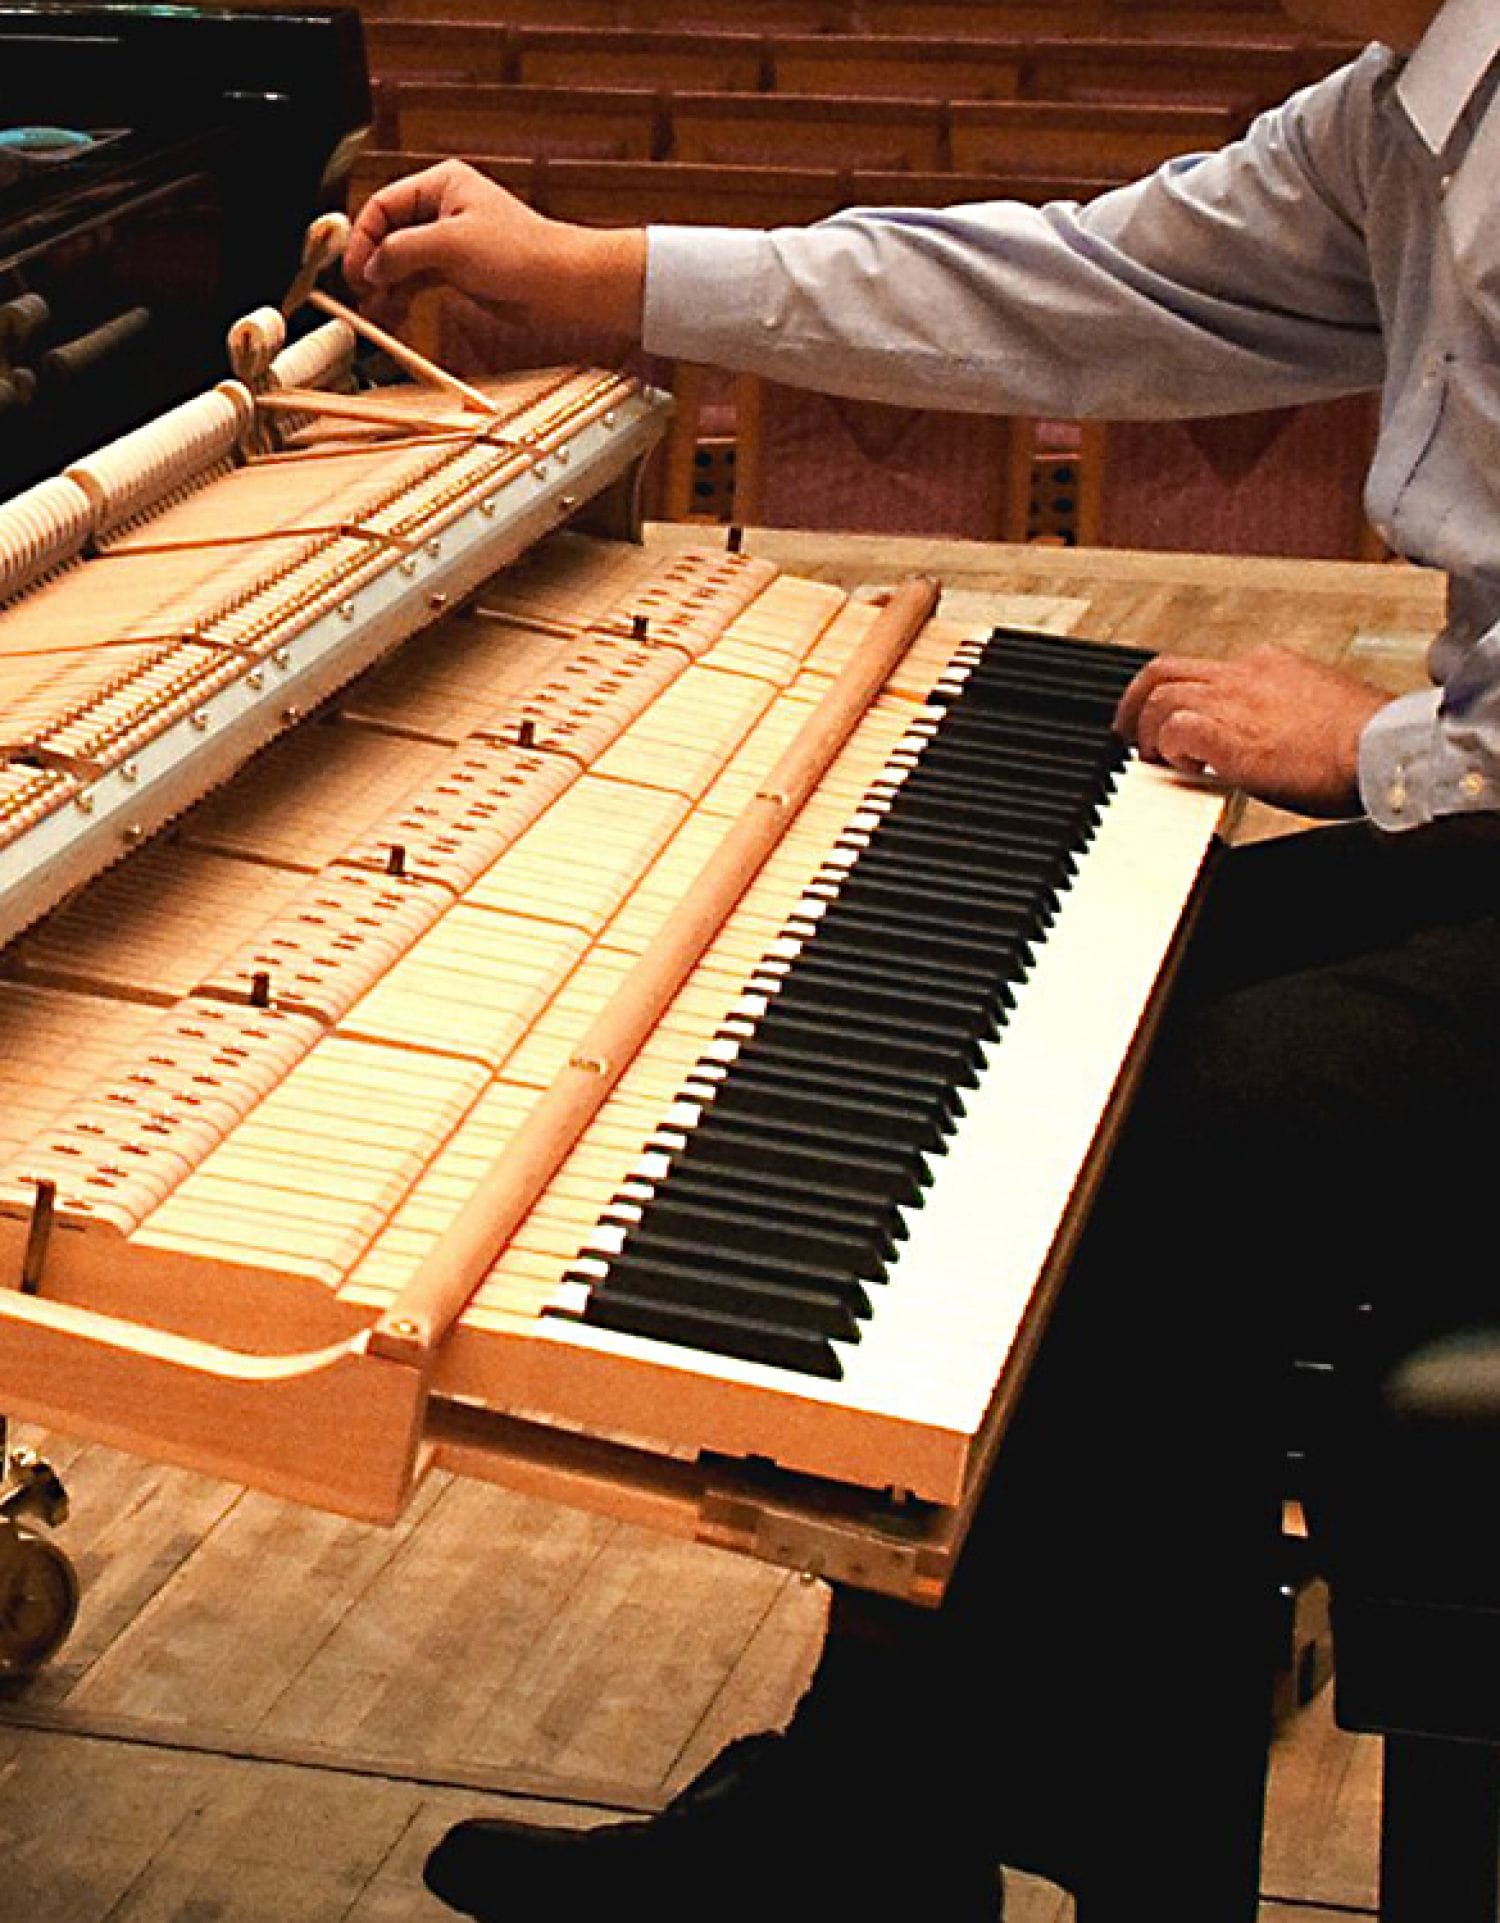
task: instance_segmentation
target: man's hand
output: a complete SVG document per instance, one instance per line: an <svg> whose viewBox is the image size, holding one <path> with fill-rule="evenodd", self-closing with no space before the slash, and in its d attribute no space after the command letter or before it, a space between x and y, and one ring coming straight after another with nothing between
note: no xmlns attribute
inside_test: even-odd
<svg viewBox="0 0 1500 1923"><path fill-rule="evenodd" d="M1206 771L1264 801L1313 816L1359 813L1358 746L1364 726L1390 696L1351 676L1271 645L1225 660L1159 656L1131 681L1117 709L1116 728L1147 759L1193 774Z"/></svg>
<svg viewBox="0 0 1500 1923"><path fill-rule="evenodd" d="M420 280L436 280L505 311L538 318L588 320L604 331L640 338L647 245L643 229L590 229L547 219L469 166L451 160L391 183L367 200L353 226L343 263L347 280L356 293L392 294Z"/></svg>

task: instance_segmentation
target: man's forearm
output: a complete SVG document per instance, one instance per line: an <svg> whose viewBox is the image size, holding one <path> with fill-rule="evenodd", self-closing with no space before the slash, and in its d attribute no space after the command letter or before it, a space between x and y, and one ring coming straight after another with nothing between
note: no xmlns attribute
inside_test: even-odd
<svg viewBox="0 0 1500 1923"><path fill-rule="evenodd" d="M582 320L635 341L641 339L647 265L647 243L644 229L597 229L556 224L555 248L537 258L527 304L532 312L554 319Z"/></svg>

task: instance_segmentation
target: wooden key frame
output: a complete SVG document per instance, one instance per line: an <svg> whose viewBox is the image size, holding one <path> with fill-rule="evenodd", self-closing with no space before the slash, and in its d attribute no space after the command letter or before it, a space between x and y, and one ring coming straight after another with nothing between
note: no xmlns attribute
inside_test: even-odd
<svg viewBox="0 0 1500 1923"><path fill-rule="evenodd" d="M394 1522L439 1445L425 1433L434 1364L442 1342L497 1249L594 1112L732 904L774 849L804 797L932 615L938 594L935 582L917 579L897 591L809 717L765 784L723 834L719 872L689 892L664 938L624 980L617 1002L579 1041L571 1067L548 1094L435 1260L375 1328L318 1348L283 1354L235 1349L27 1291L0 1291L0 1405L20 1409L26 1418L369 1521ZM43 1281L42 1250L28 1265L33 1285ZM48 1214L40 1201L26 1238Z"/></svg>

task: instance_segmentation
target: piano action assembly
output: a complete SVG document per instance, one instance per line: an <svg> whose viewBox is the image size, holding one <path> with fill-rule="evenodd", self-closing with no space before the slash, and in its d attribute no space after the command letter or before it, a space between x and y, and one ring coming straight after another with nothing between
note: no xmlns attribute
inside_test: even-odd
<svg viewBox="0 0 1500 1923"><path fill-rule="evenodd" d="M733 545L662 559L630 539L619 505L670 412L663 398L610 371L560 367L489 383L358 384L355 323L340 313L287 346L281 315L264 309L233 330L238 374L0 506L0 1060L0 1404L14 1415L359 1517L393 1520L432 1464L500 1479L923 1602L940 1596L1190 907L1223 799L1126 757L1107 722L1136 657L1049 635L974 636L936 616L935 582L864 596L789 576ZM576 518L613 501L604 538Z"/></svg>

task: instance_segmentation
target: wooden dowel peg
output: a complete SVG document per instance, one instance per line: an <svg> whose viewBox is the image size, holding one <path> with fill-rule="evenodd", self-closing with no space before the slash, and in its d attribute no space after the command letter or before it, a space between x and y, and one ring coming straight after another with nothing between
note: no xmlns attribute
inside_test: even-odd
<svg viewBox="0 0 1500 1923"><path fill-rule="evenodd" d="M378 394L332 394L319 390L288 389L267 391L255 396L258 409L350 421L364 425L402 430L413 437L423 434L473 437L476 431L472 425L413 414L395 405L381 403Z"/></svg>
<svg viewBox="0 0 1500 1923"><path fill-rule="evenodd" d="M23 1293L35 1296L40 1290L55 1212L56 1184L51 1178L39 1178L36 1184L36 1194L32 1209L26 1246L23 1257L20 1285Z"/></svg>
<svg viewBox="0 0 1500 1923"><path fill-rule="evenodd" d="M271 977L269 971L262 970L252 973L249 995L249 1006L260 1009L268 1009L271 1005Z"/></svg>

